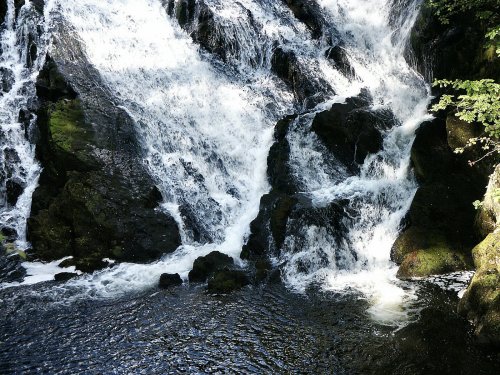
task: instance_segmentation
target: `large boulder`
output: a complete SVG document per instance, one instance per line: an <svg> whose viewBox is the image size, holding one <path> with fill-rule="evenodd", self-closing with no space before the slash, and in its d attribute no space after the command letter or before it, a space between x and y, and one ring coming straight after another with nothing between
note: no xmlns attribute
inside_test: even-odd
<svg viewBox="0 0 500 375"><path fill-rule="evenodd" d="M459 312L475 323L477 336L481 342L486 343L500 345L500 198L499 194L500 184L500 163L491 176L486 193L476 220L476 224L480 235L486 238L473 249L472 253L476 270L475 274L462 299L459 304Z"/></svg>
<svg viewBox="0 0 500 375"><path fill-rule="evenodd" d="M444 242L436 245L433 244L422 249L411 252L405 256L397 272L397 277L401 279L409 279L417 277L425 277L431 275L436 275L465 270L472 269L472 263L467 255L463 253L455 251L448 243Z"/></svg>
<svg viewBox="0 0 500 375"><path fill-rule="evenodd" d="M486 192L477 214L475 223L476 229L481 238L485 238L490 233L496 229L500 222L500 169L500 164L498 164L490 177Z"/></svg>
<svg viewBox="0 0 500 375"><path fill-rule="evenodd" d="M194 262L193 267L188 276L190 282L206 282L208 278L212 275L217 271L229 267L234 266L234 260L229 256L218 251L213 251L207 255L197 258Z"/></svg>
<svg viewBox="0 0 500 375"><path fill-rule="evenodd" d="M357 164L362 164L368 154L375 153L382 149L383 145L383 139L381 134L381 130L386 130L392 127L396 124L396 120L390 111L384 109L374 110L369 107L369 98L363 95L353 98L348 98L345 103L336 103L329 110L318 113L315 117L312 124L312 129L335 156L347 166L354 170L357 170Z"/></svg>
<svg viewBox="0 0 500 375"><path fill-rule="evenodd" d="M112 258L119 261L146 262L157 259L163 254L174 251L180 244L179 230L173 218L158 207L163 198L141 161L142 157L132 121L124 111L116 106L96 82L100 80L99 74L91 68L77 41L60 24L61 30L37 82L37 93L41 104L37 114L38 136L36 154L43 167L38 186L33 195L32 209L27 228L27 235L32 244L35 256L42 260L52 260L70 256L78 269L88 272L104 267L103 258Z"/></svg>

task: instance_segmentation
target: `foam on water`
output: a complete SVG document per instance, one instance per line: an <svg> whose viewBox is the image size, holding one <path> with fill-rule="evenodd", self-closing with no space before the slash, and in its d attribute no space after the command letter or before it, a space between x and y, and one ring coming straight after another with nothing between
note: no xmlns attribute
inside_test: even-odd
<svg viewBox="0 0 500 375"><path fill-rule="evenodd" d="M406 318L401 308L414 298L414 292L395 279L396 267L390 260L390 249L400 230L400 224L410 205L417 187L409 168L410 151L416 129L421 122L430 118L426 111L429 100L429 92L422 78L409 67L404 58L403 53L408 34L417 14L419 1L409 1L396 21L390 17L395 11L393 1L345 0L320 0L321 4L342 35L345 50L360 82L367 88L374 99L374 108L383 107L391 109L401 125L384 133L383 151L366 158L359 174L353 176L337 167L333 170L328 163L317 162L317 157L323 153L315 135L310 133L304 138L304 130L298 129L290 135L292 166L299 177L306 171L306 177L301 179L303 192L310 196L314 205L325 206L330 202L349 199L349 211L353 216L347 232L340 240L332 237L328 232L315 227L305 227L300 234L307 245L303 247L304 241L295 241L292 235L286 242L287 251L282 257L287 283L298 290L304 290L312 283L320 283L324 288L338 291L357 290L372 302L371 314L382 322ZM307 264L307 273L303 273L303 264Z"/></svg>

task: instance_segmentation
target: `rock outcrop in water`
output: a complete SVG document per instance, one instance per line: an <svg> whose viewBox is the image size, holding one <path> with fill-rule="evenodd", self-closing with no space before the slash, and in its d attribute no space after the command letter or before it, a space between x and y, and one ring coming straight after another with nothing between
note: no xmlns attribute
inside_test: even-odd
<svg viewBox="0 0 500 375"><path fill-rule="evenodd" d="M89 272L104 266L103 258L108 257L121 261L142 262L158 259L162 254L174 251L181 243L176 221L158 207L162 200L162 196L142 164L132 122L125 112L115 107L102 90L98 74L90 72L83 54L78 55L78 43L69 36L68 32L61 32L68 39L60 38L38 79L37 91L41 104L37 114L39 134L37 145L37 156L44 168L38 186L33 196L31 217L28 222L28 238L31 242L35 256L42 260L52 260L73 255L73 262L78 269ZM75 59L68 59L66 53L70 49Z"/></svg>
<svg viewBox="0 0 500 375"><path fill-rule="evenodd" d="M300 230L304 227L313 227L320 228L332 238L340 239L342 234L346 232L350 218L344 210L345 202L335 201L324 207L315 207L309 198L299 194L298 179L293 173L289 164L290 148L288 134L295 121L300 121L300 116L289 116L277 122L274 135L275 142L270 150L268 158L268 179L272 187L271 191L261 199L259 215L251 224L251 234L242 252L242 258L258 262L257 268L262 275L269 275L270 265L267 259L271 256L279 256L287 238L294 238L295 248L301 248ZM345 103L334 104L329 110L318 112L313 117L310 131L316 134L326 147L324 158L339 160L353 175L359 171L359 163L363 162L367 155L379 151L382 147L381 131L388 129L395 125L395 117L387 110L372 110L370 96L363 90L359 96L347 99ZM309 266L297 264L298 272L307 273Z"/></svg>

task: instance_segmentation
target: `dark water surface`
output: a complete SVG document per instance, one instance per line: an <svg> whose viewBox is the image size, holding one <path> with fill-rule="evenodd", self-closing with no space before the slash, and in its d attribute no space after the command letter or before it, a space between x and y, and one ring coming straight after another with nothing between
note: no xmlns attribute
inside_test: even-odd
<svg viewBox="0 0 500 375"><path fill-rule="evenodd" d="M289 292L282 284L249 288L228 296L208 296L202 287L181 287L168 291L152 290L114 300L82 300L66 304L53 302L47 291L53 288L54 283L0 291L0 350L0 374L40 373L53 374L129 374L133 373L154 374L185 373L195 374L214 373L405 374L500 374L499 353L489 352L473 344L471 326L454 313L456 296L429 284L419 291L420 303L427 306L420 311L417 321L397 330L374 323L366 313L367 303L357 297L312 292L305 296Z"/></svg>

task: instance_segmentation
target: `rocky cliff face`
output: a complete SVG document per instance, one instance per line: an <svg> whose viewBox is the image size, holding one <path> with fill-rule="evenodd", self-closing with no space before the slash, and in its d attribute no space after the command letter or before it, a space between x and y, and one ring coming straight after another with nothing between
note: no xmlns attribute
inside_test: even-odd
<svg viewBox="0 0 500 375"><path fill-rule="evenodd" d="M33 196L32 210L28 225L28 237L36 257L43 260L53 260L72 255L72 261L81 271L91 271L105 266L102 258L111 258L121 261L140 262L158 259L162 254L174 251L181 243L176 221L158 207L163 198L142 163L140 149L137 144L133 122L124 111L116 107L104 90L98 73L92 70L71 32L60 25L61 30L37 82L37 94L39 99L37 156L43 167L39 185Z"/></svg>
<svg viewBox="0 0 500 375"><path fill-rule="evenodd" d="M392 259L401 265L398 274L401 279L443 273L475 267L476 273L461 302L458 310L475 323L477 334L481 342L498 344L500 340L500 284L499 274L500 240L498 233L498 198L494 193L498 185L499 162L498 154L469 166L469 161L479 161L484 153L480 147L468 148L464 154L458 155L452 151L466 145L468 139L481 136L483 132L481 125L464 123L451 112L436 114L436 119L420 126L412 150L412 161L416 175L421 185L413 201L408 217L409 226L399 237L393 246ZM460 79L472 79L491 78L498 81L500 75L498 57L484 46L485 32L472 14L463 13L452 18L449 25L441 24L430 8L425 1L412 33L411 42L412 51L408 54L413 58L418 69L430 81L435 78ZM474 210L472 202L484 199L483 207L478 211ZM486 184L489 188L484 196Z"/></svg>
<svg viewBox="0 0 500 375"><path fill-rule="evenodd" d="M491 48L484 48L485 42L485 32L472 12L455 15L450 20L449 24L443 24L434 13L427 0L422 5L420 13L411 34L410 45L407 54L408 58L414 62L419 72L430 81L434 79L472 79L487 78L500 79L500 68L499 59ZM482 3L495 13L495 1L486 1Z"/></svg>

